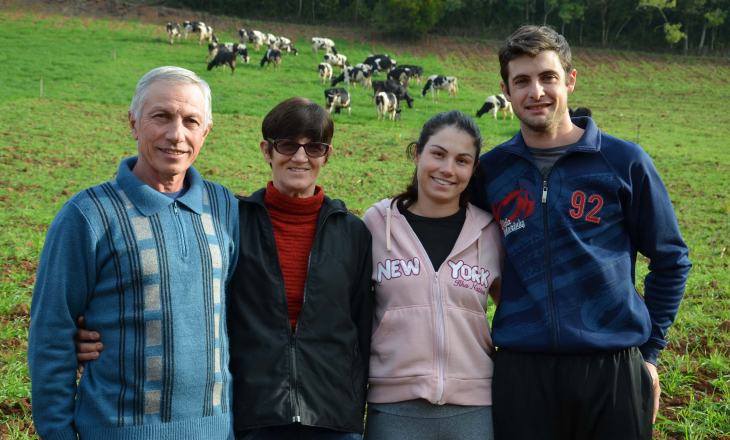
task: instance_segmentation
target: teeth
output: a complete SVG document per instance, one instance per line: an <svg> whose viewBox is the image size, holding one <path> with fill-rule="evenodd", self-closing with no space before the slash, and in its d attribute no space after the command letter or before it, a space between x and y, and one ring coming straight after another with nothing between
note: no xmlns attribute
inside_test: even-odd
<svg viewBox="0 0 730 440"><path fill-rule="evenodd" d="M170 150L161 150L164 152L168 154L177 155L182 155L183 153L182 151Z"/></svg>
<svg viewBox="0 0 730 440"><path fill-rule="evenodd" d="M443 185L452 185L452 183L441 179L437 178L434 177L434 180L438 183L439 183Z"/></svg>
<svg viewBox="0 0 730 440"><path fill-rule="evenodd" d="M292 171L307 171L307 169L299 168L291 168Z"/></svg>

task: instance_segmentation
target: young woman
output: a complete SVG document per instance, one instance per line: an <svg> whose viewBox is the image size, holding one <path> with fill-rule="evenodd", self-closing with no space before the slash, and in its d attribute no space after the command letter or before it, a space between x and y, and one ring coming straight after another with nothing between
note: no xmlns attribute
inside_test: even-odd
<svg viewBox="0 0 730 440"><path fill-rule="evenodd" d="M372 278L375 288L375 309L370 362L366 440L444 440L493 439L491 415L492 344L486 315L488 294L498 303L504 254L499 235L499 227L492 215L469 204L469 184L477 164L481 146L481 134L473 120L458 110L435 115L424 125L418 141L409 145L408 151L417 167L412 182L403 193L390 200L383 200L368 210L362 218L373 236L373 267Z"/></svg>

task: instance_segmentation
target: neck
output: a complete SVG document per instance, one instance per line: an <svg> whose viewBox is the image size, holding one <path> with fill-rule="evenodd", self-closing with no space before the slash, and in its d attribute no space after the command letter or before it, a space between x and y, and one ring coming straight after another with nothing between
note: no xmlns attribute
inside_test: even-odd
<svg viewBox="0 0 730 440"><path fill-rule="evenodd" d="M159 192L168 193L181 191L183 188L185 177L185 173L168 176L163 176L138 161L132 170L132 173L144 183Z"/></svg>
<svg viewBox="0 0 730 440"><path fill-rule="evenodd" d="M574 125L567 114L554 129L547 129L543 131L536 131L522 123L520 123L522 135L525 142L528 146L535 148L552 148L570 144L577 142L583 134L584 130Z"/></svg>
<svg viewBox="0 0 730 440"><path fill-rule="evenodd" d="M273 186L281 193L287 196L294 198L308 198L314 196L316 187L316 184L308 188L300 190L298 189L284 188L277 182L273 180Z"/></svg>
<svg viewBox="0 0 730 440"><path fill-rule="evenodd" d="M425 200L418 199L407 209L411 212L422 217L431 218L441 218L450 216L456 214L460 208L458 199L453 202L451 202L444 204L435 203L429 200Z"/></svg>

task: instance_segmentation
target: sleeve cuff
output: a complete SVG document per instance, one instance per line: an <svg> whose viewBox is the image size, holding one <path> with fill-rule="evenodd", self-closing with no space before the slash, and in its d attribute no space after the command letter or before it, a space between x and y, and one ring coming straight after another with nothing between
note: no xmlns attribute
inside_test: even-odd
<svg viewBox="0 0 730 440"><path fill-rule="evenodd" d="M639 347L638 347L643 357L645 362L649 362L655 366L657 366L657 361L658 355L661 349L645 344Z"/></svg>

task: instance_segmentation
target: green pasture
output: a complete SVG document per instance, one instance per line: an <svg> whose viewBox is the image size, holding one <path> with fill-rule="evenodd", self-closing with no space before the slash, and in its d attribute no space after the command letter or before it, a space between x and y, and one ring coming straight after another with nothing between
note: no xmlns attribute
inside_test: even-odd
<svg viewBox="0 0 730 440"><path fill-rule="evenodd" d="M257 53L249 46L251 64L238 64L235 73L206 70L206 49L192 39L170 46L163 25L38 15L15 9L0 10L0 193L0 439L34 439L29 403L30 386L25 358L29 307L36 268L48 225L66 200L77 191L114 177L120 160L135 153L136 145L127 126L127 111L137 80L150 69L164 65L176 65L193 70L209 82L213 92L214 126L196 166L206 178L220 182L237 194L249 194L266 184L270 172L258 149L261 118L277 103L290 96L304 96L324 104L323 89L316 72L323 53L313 54L306 38L296 41L300 56L284 55L280 72L257 65L265 49ZM603 132L640 143L653 159L668 188L694 265L680 313L668 336L669 346L658 358L663 391L662 407L656 428L655 438L712 439L730 438L730 250L730 114L730 66L727 62L634 53L582 50L573 55L579 82L570 99L573 106L589 106ZM495 42L485 42L495 50L472 52L473 42L465 41L457 51L416 58L404 49L396 53L379 43L335 40L338 48L355 65L373 51L390 54L402 64L422 65L426 74L458 76L458 101L420 99L420 86L411 85L414 109L403 108L401 123L377 122L370 92L352 88L352 115L335 114L335 154L321 174L319 182L330 196L343 199L351 210L360 215L372 204L403 189L414 168L404 156L406 143L415 139L422 124L435 113L456 108L474 116L486 97L500 92ZM520 128L517 121L486 118L476 119L483 133L486 150L510 138ZM237 41L236 28L216 30L222 42ZM646 273L647 260L641 260L637 281ZM41 75L43 79L43 98L39 98Z"/></svg>

